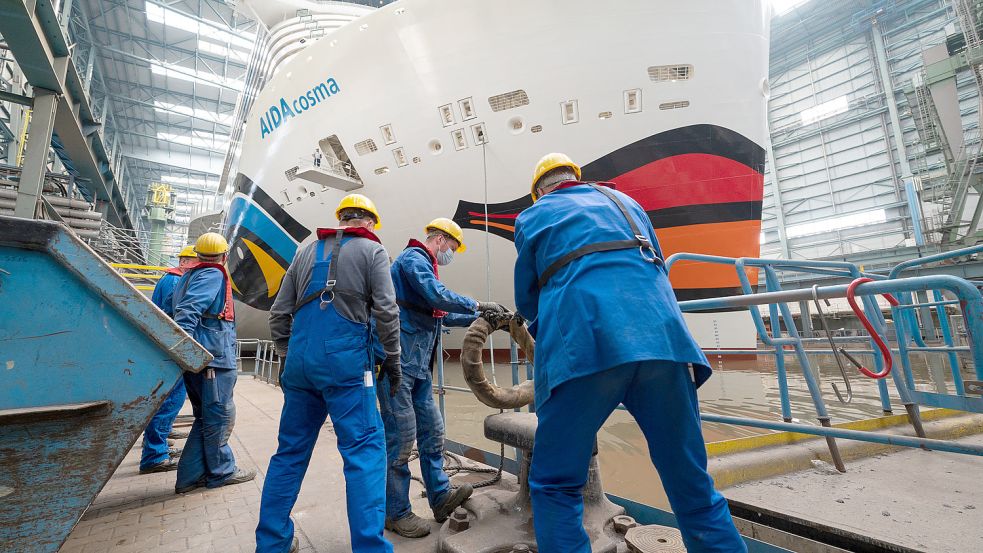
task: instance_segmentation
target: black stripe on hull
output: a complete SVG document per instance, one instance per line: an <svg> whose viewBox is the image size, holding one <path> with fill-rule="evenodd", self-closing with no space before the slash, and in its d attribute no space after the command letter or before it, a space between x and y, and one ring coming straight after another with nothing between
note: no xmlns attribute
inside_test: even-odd
<svg viewBox="0 0 983 553"><path fill-rule="evenodd" d="M683 154L708 154L726 158L743 164L760 173L764 173L765 153L763 148L739 133L716 125L700 124L669 130L640 140L608 154L582 167L582 179L592 181L602 181L611 180L658 160Z"/></svg>
<svg viewBox="0 0 983 553"><path fill-rule="evenodd" d="M239 173L235 180L236 191L250 198L277 222L296 242L301 242L311 234L310 230L305 227L290 215L271 197L244 174Z"/></svg>
<svg viewBox="0 0 983 553"><path fill-rule="evenodd" d="M753 220L760 220L762 211L762 201L751 201L749 202L740 202L696 205L681 206L656 210L647 212L655 229L704 224L720 223Z"/></svg>
<svg viewBox="0 0 983 553"><path fill-rule="evenodd" d="M281 257L271 248L257 236L245 228L240 228L232 245L227 263L232 281L237 284L241 291L234 294L236 299L254 308L269 311L276 297L269 297L266 277L257 261L253 257L247 245L243 244L242 239L248 239L266 252L285 270L290 264Z"/></svg>
<svg viewBox="0 0 983 553"><path fill-rule="evenodd" d="M452 219L463 228L485 231L487 227L483 224L486 204L459 200L458 206ZM533 204L530 194L511 201L493 204L488 204L488 215L518 214ZM489 225L486 230L495 235L514 242L514 233L515 232ZM489 221L514 226L516 220L512 218L497 219L490 216ZM483 223L472 223L473 220L481 220ZM479 216L471 215L472 212L481 214Z"/></svg>

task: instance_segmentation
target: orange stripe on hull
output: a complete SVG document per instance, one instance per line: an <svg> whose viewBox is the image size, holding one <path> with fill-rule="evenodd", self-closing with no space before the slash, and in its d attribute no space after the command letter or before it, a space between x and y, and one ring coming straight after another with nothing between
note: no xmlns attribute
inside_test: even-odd
<svg viewBox="0 0 983 553"><path fill-rule="evenodd" d="M731 257L758 257L760 250L760 236L761 222L757 220L740 221L682 226L657 229L656 234L665 257L680 252L695 253ZM673 265L670 277L673 288L680 289L740 287L740 282L734 268L730 266L688 261L681 261ZM748 269L747 273L752 284L757 284L757 269Z"/></svg>
<svg viewBox="0 0 983 553"><path fill-rule="evenodd" d="M469 222L472 224L479 225L483 226L487 224L489 227L493 227L509 231L510 232L514 232L514 226L504 224L495 222L480 220L470 220Z"/></svg>

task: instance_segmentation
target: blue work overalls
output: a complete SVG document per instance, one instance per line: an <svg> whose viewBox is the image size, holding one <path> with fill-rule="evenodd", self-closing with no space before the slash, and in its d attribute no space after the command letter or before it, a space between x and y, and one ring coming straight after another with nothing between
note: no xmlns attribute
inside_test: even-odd
<svg viewBox="0 0 983 553"><path fill-rule="evenodd" d="M183 406L187 395L183 377L178 379L176 383L161 405L156 414L152 417L144 431L140 469L144 470L166 461L170 458L167 437L170 433L176 417ZM181 277L173 272L168 272L162 276L155 287L152 296L152 302L169 316L173 318L173 292L176 284Z"/></svg>
<svg viewBox="0 0 983 553"><path fill-rule="evenodd" d="M338 234L331 254L325 256L325 240L319 241L310 283L305 291L305 298L296 309L281 384L284 394L284 405L280 419L278 451L270 461L263 489L259 523L256 531L257 553L288 552L295 529L289 515L295 503L319 433L327 415L331 417L344 465L352 552L361 553L392 553L393 547L383 536L385 515L386 463L385 441L381 418L376 405L369 324L352 321L340 315L334 306L332 263L336 263L342 246L352 239Z"/></svg>
<svg viewBox="0 0 983 553"><path fill-rule="evenodd" d="M228 443L235 423L236 413L233 395L237 377L235 347L236 336L234 319L222 319L227 309L228 284L223 270L205 265L199 265L189 270L180 279L173 294L174 316L175 322L213 355L213 359L206 368L197 373L184 372L184 380L194 416L194 422L189 433L178 467L175 488L179 489L201 483L210 488L222 486L236 471L235 455Z"/></svg>
<svg viewBox="0 0 983 553"><path fill-rule="evenodd" d="M531 322L530 329L538 343L535 352L535 386L538 422L529 480L538 550L545 553L590 553L590 541L582 525L584 488L597 431L620 403L633 415L648 443L651 460L655 464L689 553L735 553L747 550L732 521L725 498L715 490L707 469L707 456L701 430L696 390L711 374L705 357L688 331L661 260L662 254L650 220L639 204L626 195L603 186L567 182L521 213L516 222L515 290L517 310ZM577 251L585 254L569 260Z"/></svg>
<svg viewBox="0 0 983 553"><path fill-rule="evenodd" d="M445 428L443 419L433 398L432 368L437 349L437 338L443 326L467 327L475 320L476 302L445 287L439 280L435 271L436 261L422 243L412 239L407 248L398 256L391 269L397 301L400 306L400 330L402 378L395 396L390 396L388 377L384 376L380 383L378 394L386 434L389 469L387 484L387 518L398 521L412 513L409 495L411 473L408 462L415 441L417 446L420 468L429 503L432 508L440 504L451 490L450 480L444 469ZM441 318L434 317L434 308L449 312Z"/></svg>

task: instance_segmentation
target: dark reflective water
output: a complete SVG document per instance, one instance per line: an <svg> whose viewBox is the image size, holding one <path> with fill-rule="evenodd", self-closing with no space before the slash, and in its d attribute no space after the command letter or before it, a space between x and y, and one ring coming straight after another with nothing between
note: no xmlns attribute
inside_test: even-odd
<svg viewBox="0 0 983 553"><path fill-rule="evenodd" d="M702 412L778 421L782 420L775 359L774 355L761 355L755 360L710 358L715 375L698 390ZM657 506L667 506L658 476L648 457L646 441L629 413L616 410L598 434L599 457L606 491ZM833 423L877 417L883 415L876 381L864 376L848 365L854 400L848 404L839 403L830 385L835 381L843 392L844 387L832 354L810 355L813 370L818 370L822 395ZM483 418L498 411L479 403L470 392L447 391L445 397L448 439L498 453L499 446L483 437ZM792 416L796 421L816 425L816 411L799 364L793 355L785 355ZM940 383L953 389L946 357L936 354L912 354L912 370L918 389L934 391ZM703 429L705 441L714 442L769 432L761 429L705 422ZM466 388L459 363L446 363L445 368L445 384ZM507 364L497 363L495 371L498 383L512 385L512 368ZM895 414L905 414L891 376L885 378ZM862 362L873 364L871 356L859 356ZM974 378L964 367L963 378ZM506 455L513 458L513 452L506 449ZM525 366L518 371L524 378ZM490 364L485 365L490 378Z"/></svg>

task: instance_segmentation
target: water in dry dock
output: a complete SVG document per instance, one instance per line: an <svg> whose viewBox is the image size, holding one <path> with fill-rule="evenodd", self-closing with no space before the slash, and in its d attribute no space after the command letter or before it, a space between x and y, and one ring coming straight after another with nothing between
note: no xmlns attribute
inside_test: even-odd
<svg viewBox="0 0 983 553"><path fill-rule="evenodd" d="M715 374L699 391L702 412L709 413L781 421L780 399L774 355L761 355L756 359L710 358ZM626 411L615 411L598 434L599 453L605 491L651 505L668 508L667 502L656 472L648 458L646 442L631 416ZM851 369L853 400L850 404L839 403L831 388L831 383L838 382L839 389L844 390L834 358L830 355L811 355L810 360L819 371L823 397L834 423L858 420L882 416L882 411L876 383ZM483 418L498 411L481 404L469 393L447 391L445 396L448 439L498 453L499 446L483 437ZM799 422L816 424L815 410L799 364L792 355L785 355L792 415ZM935 391L935 384L930 367L939 374L943 373L951 391L952 386L945 357L935 354L912 354L912 367L918 388ZM705 441L712 442L749 436L768 430L706 422L703 426ZM466 387L459 363L445 363L445 381L447 385ZM509 364L496 363L497 382L511 384L512 372ZM905 413L889 376L887 382L895 413ZM963 378L973 378L964 368ZM525 377L525 367L521 366L520 375ZM490 365L486 363L486 371L490 373Z"/></svg>

